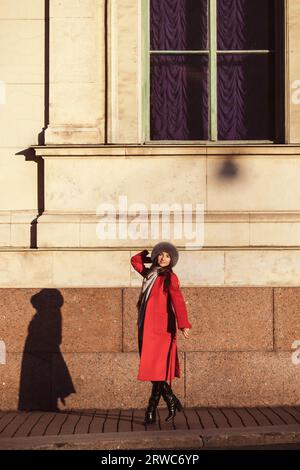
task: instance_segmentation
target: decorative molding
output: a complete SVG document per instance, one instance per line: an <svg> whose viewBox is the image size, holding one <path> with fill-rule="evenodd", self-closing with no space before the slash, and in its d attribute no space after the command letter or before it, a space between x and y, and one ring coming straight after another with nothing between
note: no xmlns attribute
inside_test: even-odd
<svg viewBox="0 0 300 470"><path fill-rule="evenodd" d="M300 159L300 145L290 144L282 144L260 145L256 144L250 145L234 145L230 144L226 145L151 145L138 145L134 144L130 145L99 145L95 144L85 145L81 144L75 145L49 145L43 146L31 146L35 151L36 156L45 157L99 157L112 156L125 157L129 156L136 157L146 156L169 157L184 157L189 156L198 157L243 158L250 157L283 158L287 155ZM76 131L85 131L88 129L80 128ZM72 132L70 128L63 128L67 131ZM93 128L89 128L88 131L93 131Z"/></svg>

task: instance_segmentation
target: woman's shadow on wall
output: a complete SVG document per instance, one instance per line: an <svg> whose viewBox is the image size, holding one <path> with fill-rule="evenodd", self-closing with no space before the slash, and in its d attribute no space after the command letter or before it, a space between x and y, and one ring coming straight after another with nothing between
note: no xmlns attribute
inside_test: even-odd
<svg viewBox="0 0 300 470"><path fill-rule="evenodd" d="M58 399L65 405L65 398L72 393L76 393L70 374L61 352L60 347L62 340L62 317L61 310L64 300L59 290L55 289L43 289L31 297L31 304L36 309L36 313L33 317L29 324L27 337L25 343L21 368L18 410L35 410L58 411Z"/></svg>

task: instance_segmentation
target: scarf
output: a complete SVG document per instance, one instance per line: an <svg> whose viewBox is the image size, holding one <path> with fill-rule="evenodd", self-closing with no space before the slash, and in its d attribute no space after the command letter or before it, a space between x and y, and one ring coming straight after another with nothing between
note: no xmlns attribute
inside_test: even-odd
<svg viewBox="0 0 300 470"><path fill-rule="evenodd" d="M165 271L164 267L156 266L152 266L146 276L144 277L140 294L137 304L138 314L138 335L139 355L141 356L142 343L143 339L143 327L146 307L147 301L152 288L156 279L157 279L158 275L162 275ZM170 360L170 356L172 343L172 338L170 348L168 356L168 361ZM170 378L170 387L172 382ZM168 288L168 282L167 285Z"/></svg>
<svg viewBox="0 0 300 470"><path fill-rule="evenodd" d="M160 274L164 272L164 268L157 266L152 266L146 276L144 277L140 294L137 304L138 314L138 326L139 348L139 353L141 353L142 340L143 332L143 326L146 306L149 295L155 281Z"/></svg>

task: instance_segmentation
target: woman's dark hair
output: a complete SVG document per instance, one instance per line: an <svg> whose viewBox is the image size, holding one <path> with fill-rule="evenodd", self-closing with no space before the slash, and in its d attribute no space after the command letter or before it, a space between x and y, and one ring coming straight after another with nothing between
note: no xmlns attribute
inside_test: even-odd
<svg viewBox="0 0 300 470"><path fill-rule="evenodd" d="M165 275L164 286L163 290L168 293L168 289L170 284L170 278L172 271L173 273L172 266L173 268L173 263L171 255L170 256L170 262L168 266L162 267L161 268L159 273L157 274L160 275ZM153 266L159 266L158 261L158 254L155 258L152 264L150 270L152 267Z"/></svg>

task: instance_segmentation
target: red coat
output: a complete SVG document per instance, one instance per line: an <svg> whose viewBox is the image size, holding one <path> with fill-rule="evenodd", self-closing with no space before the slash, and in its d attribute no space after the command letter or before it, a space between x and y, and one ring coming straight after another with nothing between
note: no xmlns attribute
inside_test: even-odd
<svg viewBox="0 0 300 470"><path fill-rule="evenodd" d="M169 332L168 326L170 319L170 315L174 316L173 309L171 312L167 300L167 293L163 291L165 275L157 276L149 295L147 302L144 321L143 338L138 375L138 380L145 381L160 381L167 380L171 381L174 377L180 378L180 369L177 348L176 336L177 328L193 328L188 320L188 315L186 305L181 290L180 290L178 277L175 273L171 273L170 280L169 290L171 302L175 312L176 322L174 321L175 329L173 333ZM143 264L143 251L131 257L131 263L134 269L140 273L143 277L148 273L149 269Z"/></svg>

